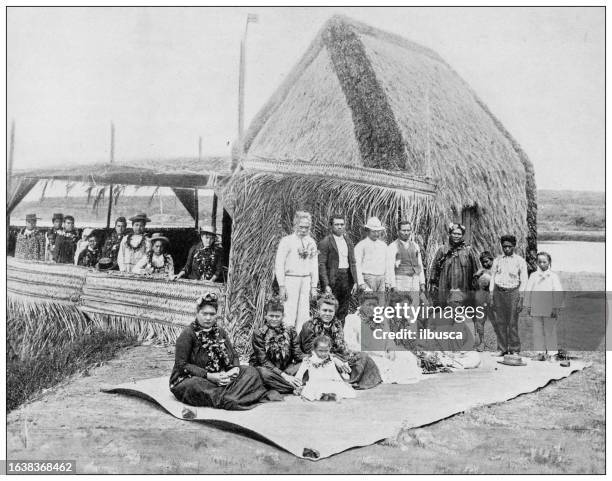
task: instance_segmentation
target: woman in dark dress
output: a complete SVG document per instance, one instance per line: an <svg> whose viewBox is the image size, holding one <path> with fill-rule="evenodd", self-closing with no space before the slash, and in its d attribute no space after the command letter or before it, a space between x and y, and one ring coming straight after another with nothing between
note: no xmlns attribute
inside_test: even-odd
<svg viewBox="0 0 612 481"><path fill-rule="evenodd" d="M230 410L244 410L249 409L259 402L280 398L277 392L276 397L267 391L257 369L251 366L241 366L237 355L226 332L217 326L216 319L218 307L218 300L215 294L208 293L197 301L197 312L195 321L184 329L176 342L175 363L170 379L170 390L178 400L186 404Z"/></svg>
<svg viewBox="0 0 612 481"><path fill-rule="evenodd" d="M435 305L447 306L451 291L460 290L465 296L464 305L473 305L473 293L472 286L473 278L479 268L479 261L475 251L471 246L465 243L464 237L466 228L462 225L451 223L449 227L449 244L439 248L434 258L430 280L431 295Z"/></svg>
<svg viewBox="0 0 612 481"><path fill-rule="evenodd" d="M200 241L190 248L185 266L175 277L176 280L183 277L196 280L204 280L214 282L222 282L222 250L217 244L216 239L216 235L213 231L212 227L204 227L199 229Z"/></svg>
<svg viewBox="0 0 612 481"><path fill-rule="evenodd" d="M321 297L318 301L318 312L313 318L304 324L299 335L300 346L303 354L312 354L314 339L321 335L327 335L332 341L331 352L339 361L336 366L340 372L350 375L349 382L355 389L370 389L381 383L382 379L378 368L373 360L364 352L351 351L346 346L342 324L335 316L338 306L338 302L333 295L328 294Z"/></svg>

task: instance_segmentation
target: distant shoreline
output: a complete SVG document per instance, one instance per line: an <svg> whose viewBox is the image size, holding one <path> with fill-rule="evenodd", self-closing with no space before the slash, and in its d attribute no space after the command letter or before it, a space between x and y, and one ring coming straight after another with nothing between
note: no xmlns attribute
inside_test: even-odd
<svg viewBox="0 0 612 481"><path fill-rule="evenodd" d="M594 242L605 242L606 238L605 231L544 231L539 233L537 238L539 242L554 241L571 241Z"/></svg>

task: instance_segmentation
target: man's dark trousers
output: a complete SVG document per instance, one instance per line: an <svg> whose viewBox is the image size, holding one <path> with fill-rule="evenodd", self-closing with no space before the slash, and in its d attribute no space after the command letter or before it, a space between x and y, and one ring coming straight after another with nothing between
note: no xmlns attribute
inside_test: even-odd
<svg viewBox="0 0 612 481"><path fill-rule="evenodd" d="M503 352L520 352L521 347L518 330L518 326L519 312L518 308L519 298L519 288L506 289L495 285L494 294L494 301L495 319L494 324L498 342L498 348Z"/></svg>

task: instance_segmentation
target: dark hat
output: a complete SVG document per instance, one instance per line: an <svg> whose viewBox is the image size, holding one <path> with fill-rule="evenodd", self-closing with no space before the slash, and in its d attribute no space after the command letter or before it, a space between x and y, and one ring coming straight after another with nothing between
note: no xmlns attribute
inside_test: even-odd
<svg viewBox="0 0 612 481"><path fill-rule="evenodd" d="M26 222L35 221L39 219L41 219L36 216L36 214L27 214L25 218Z"/></svg>
<svg viewBox="0 0 612 481"><path fill-rule="evenodd" d="M117 222L122 222L126 224L127 224L126 218L122 216L121 216L117 218L116 218L115 222L115 226Z"/></svg>
<svg viewBox="0 0 612 481"><path fill-rule="evenodd" d="M164 236L160 233L154 233L150 238L150 240L152 245L155 241L160 240L168 244L170 243L168 238Z"/></svg>
<svg viewBox="0 0 612 481"><path fill-rule="evenodd" d="M64 217L62 213L54 213L52 219L52 221L56 221L54 220L58 219L63 221Z"/></svg>
<svg viewBox="0 0 612 481"><path fill-rule="evenodd" d="M148 216L144 213L140 213L135 216L131 217L129 220L133 223L138 221L147 222L151 222L151 219L147 217Z"/></svg>
<svg viewBox="0 0 612 481"><path fill-rule="evenodd" d="M107 257L102 257L99 261L97 265L98 270L103 271L112 269L113 265L113 263L112 259Z"/></svg>

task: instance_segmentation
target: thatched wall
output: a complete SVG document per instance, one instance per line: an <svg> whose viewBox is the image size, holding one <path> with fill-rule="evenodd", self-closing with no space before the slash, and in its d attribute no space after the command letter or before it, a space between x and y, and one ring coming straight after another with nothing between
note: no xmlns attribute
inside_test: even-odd
<svg viewBox="0 0 612 481"><path fill-rule="evenodd" d="M429 225L431 221L432 198L396 189L373 185L365 179L361 182L351 181L320 175L281 174L242 171L235 175L230 186L234 196L235 207L228 281L227 316L232 322L230 329L238 348L242 352L249 352L252 329L262 320L265 300L272 295L274 260L280 237L292 232L292 219L296 210L306 210L313 215L312 237L318 242L329 232L329 218L334 213L346 214L347 233L355 243L363 238L362 227L369 216L377 215L385 225L393 226L388 235L395 236L395 226L400 217L411 219L417 227ZM424 235L423 243L427 244L427 229L421 228Z"/></svg>

